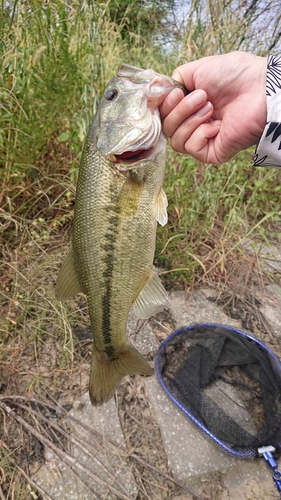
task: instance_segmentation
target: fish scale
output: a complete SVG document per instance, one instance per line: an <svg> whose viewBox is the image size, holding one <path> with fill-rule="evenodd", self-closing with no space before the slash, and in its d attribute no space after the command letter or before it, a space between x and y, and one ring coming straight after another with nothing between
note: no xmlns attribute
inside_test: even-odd
<svg viewBox="0 0 281 500"><path fill-rule="evenodd" d="M123 329L126 318L126 311L136 297L135 282L139 280L140 270L140 260L144 261L143 267L149 272L151 265L151 257L154 253L154 248L147 248L146 259L139 257L139 235L149 231L148 222L153 232L156 222L140 214L122 217L122 211L117 203L118 195L126 181L126 177L114 171L110 162L105 162L99 155L87 155L81 164L82 175L78 183L76 208L74 218L74 229L73 248L77 269L79 281L87 297L91 320L95 327L95 344L99 349L103 350L104 337L108 336L112 329L112 323L115 333L112 342L118 343L123 334ZM84 203L85 194L90 201ZM105 322L108 331L103 331ZM101 194L100 183L104 185ZM88 173L84 178L83 170ZM144 231L139 227L142 223ZM131 277L128 281L128 271ZM122 334L117 334L120 329Z"/></svg>
<svg viewBox="0 0 281 500"><path fill-rule="evenodd" d="M152 70L145 70L145 83L138 74L138 83L134 83L132 75L137 68L130 68L130 74L126 76L126 66L122 65L121 69L107 86L85 143L79 171L76 196L72 246L61 269L56 286L56 297L62 301L81 291L86 295L93 336L93 347L90 382L90 396L93 404L101 404L113 395L115 387L124 375L139 373L150 375L153 371L151 366L126 339L126 326L129 310L132 304L139 317L147 317L168 307L167 295L153 266L157 222L166 223L166 200L162 187L165 172L166 140L162 133L158 107L169 91L176 85L171 78L159 75ZM159 86L152 89L154 82ZM130 150L135 151L132 159Z"/></svg>

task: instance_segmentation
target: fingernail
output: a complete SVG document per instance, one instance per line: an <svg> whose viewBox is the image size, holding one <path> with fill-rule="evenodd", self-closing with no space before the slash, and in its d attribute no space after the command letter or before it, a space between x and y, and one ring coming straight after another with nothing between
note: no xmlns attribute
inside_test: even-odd
<svg viewBox="0 0 281 500"><path fill-rule="evenodd" d="M183 96L183 91L178 88L176 88L170 92L166 99L167 104L172 107L174 107L179 101Z"/></svg>
<svg viewBox="0 0 281 500"><path fill-rule="evenodd" d="M201 117L205 116L211 109L212 106L210 102L208 102L194 114L197 115L195 116Z"/></svg>
<svg viewBox="0 0 281 500"><path fill-rule="evenodd" d="M207 98L205 91L198 89L190 94L188 99L190 104L192 107L196 107L205 103Z"/></svg>

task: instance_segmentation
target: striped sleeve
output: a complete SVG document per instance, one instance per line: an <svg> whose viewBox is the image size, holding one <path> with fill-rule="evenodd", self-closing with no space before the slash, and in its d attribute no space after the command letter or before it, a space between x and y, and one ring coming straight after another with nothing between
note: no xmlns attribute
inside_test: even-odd
<svg viewBox="0 0 281 500"><path fill-rule="evenodd" d="M257 147L254 159L254 166L274 167L281 168L281 56L269 56L268 60L267 69L266 94L267 106L267 122L263 134Z"/></svg>

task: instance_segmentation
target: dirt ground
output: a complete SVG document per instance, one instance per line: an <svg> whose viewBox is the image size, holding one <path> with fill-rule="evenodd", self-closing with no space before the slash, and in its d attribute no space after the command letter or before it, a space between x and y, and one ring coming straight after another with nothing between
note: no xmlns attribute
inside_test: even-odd
<svg viewBox="0 0 281 500"><path fill-rule="evenodd" d="M1 367L0 414L0 426L1 444L4 452L0 464L4 463L4 453L8 461L2 469L2 480L0 484L0 499L21 498L17 483L17 472L24 473L31 478L45 461L46 447L44 437L48 439L56 446L67 451L67 440L47 422L59 419L56 408L61 408L61 413L69 411L76 399L87 391L91 356L92 334L90 329L73 325L73 340L74 354L71 368L60 369L61 353L61 341L54 337L45 339L41 347L41 352L37 354L39 362L34 359L34 350L27 345L16 363L9 363ZM117 390L115 396L120 420L128 452L138 456L139 461L132 459L134 477L139 490L137 500L157 498L170 499L180 494L183 490L172 477L168 465L159 427L153 416L150 406L145 394L143 376L125 377ZM172 331L173 323L167 312L152 321L161 342L167 330ZM79 309L84 312L86 305L84 299L79 298ZM45 497L36 492L37 500ZM39 432L35 435L32 430L33 426ZM10 409L17 418L11 417ZM20 467L15 471L16 463ZM32 498L31 492L26 498ZM147 358L151 362L152 355ZM41 423L42 418L48 419ZM32 488L33 494L37 490Z"/></svg>
<svg viewBox="0 0 281 500"><path fill-rule="evenodd" d="M64 339L54 333L58 311L54 308L44 316L45 320L40 324L41 336L33 337L33 329L38 327L38 315L34 315L33 309L20 320L24 325L25 339L20 336L7 338L3 346L4 354L0 361L0 499L39 499L44 498L32 482L32 475L44 464L48 442L67 452L67 438L60 429L67 431L59 418L71 409L76 399L87 391L88 385L92 340L85 300L81 295L65 312L61 312L60 320L64 325ZM203 477L200 486L184 488L173 478L169 468L159 426L155 420L145 393L142 376L126 377L116 392L116 403L128 453L127 458L131 463L135 481L138 487L137 500L149 499L198 500L224 500L221 473ZM230 317L240 319L242 326L268 345L281 359L281 347L260 311L260 301L252 295L229 290L217 296L216 302ZM176 327L169 311L165 311L149 320L159 345ZM52 300L52 285L46 291L42 282L42 289L30 306L46 312ZM41 271L48 282L55 279L53 260L58 260L56 255L45 259ZM17 315L21 315L19 303L9 310L10 320L17 324ZM17 275L20 289L24 287L20 271ZM34 273L37 262L30 264ZM150 362L155 354L151 353L147 358ZM52 425L55 420L58 430ZM5 360L5 348L8 353Z"/></svg>

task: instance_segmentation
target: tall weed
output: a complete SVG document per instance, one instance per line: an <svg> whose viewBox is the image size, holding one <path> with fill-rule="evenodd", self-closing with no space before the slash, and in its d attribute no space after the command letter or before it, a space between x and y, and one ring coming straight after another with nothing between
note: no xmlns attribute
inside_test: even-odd
<svg viewBox="0 0 281 500"><path fill-rule="evenodd" d="M137 0L132 0L127 5L123 2L64 1L15 0L15 2L2 2L1 23L1 56L0 89L1 105L0 126L1 198L2 236L6 244L21 245L29 238L47 240L71 219L78 168L83 142L104 86L122 61L145 67L153 67L156 71L170 73L178 63L216 53L250 47L257 38L261 17L261 2L256 2L256 8L252 10L250 0L238 5L233 1L224 0L204 2L191 1L182 5L185 16L181 23L174 10L167 11L166 23L153 12L155 7L149 1L141 7ZM159 231L157 250L157 257L161 262L166 259L172 267L189 267L190 255L198 256L198 247L209 238L217 224L237 229L240 220L247 216L247 221L261 220L266 213L275 211L279 194L279 173L251 169L251 153L243 152L227 165L219 168L204 166L190 158L180 157L169 151L165 186L170 203L168 228ZM274 17L273 37L256 46L256 51L263 53L278 40L279 15ZM150 26L144 37L143 19L152 11L158 28L154 30ZM269 10L267 4L263 6L264 15L271 21L276 6L274 1ZM140 21L138 25L132 15L131 6L146 9L138 14ZM272 218L278 222L278 213ZM164 246L166 250L158 256ZM196 267L196 259L191 258Z"/></svg>
<svg viewBox="0 0 281 500"><path fill-rule="evenodd" d="M166 25L158 16L156 31L149 27L149 36L143 36L143 21L154 6L148 2L138 16L141 21L137 24L129 7L139 7L137 0L132 0L128 4L108 1L104 2L58 0L51 2L16 0L12 2L2 2L1 25L1 56L0 89L1 105L0 126L1 198L2 236L6 244L22 247L29 238L46 241L71 220L79 161L84 139L104 87L122 61L145 67L152 67L159 72L170 73L178 63L204 56L251 46L257 37L262 11L260 1L253 10L249 1L238 5L224 0L204 2L190 1L181 5L185 16L181 22L174 10L167 11ZM180 157L169 151L165 187L169 201L169 225L158 233L157 260L173 268L190 268L189 277L197 265L200 246L204 246L218 226L227 226L229 235L246 226L241 221L247 218L247 224L263 219L266 213L273 213L272 222L278 222L279 172L251 169L251 153L243 152L227 165L217 168L202 165L189 157ZM263 52L278 39L279 16L275 16L271 39L255 48L257 52ZM264 4L264 15L271 20L275 7L275 0L269 11Z"/></svg>
<svg viewBox="0 0 281 500"><path fill-rule="evenodd" d="M62 305L54 299L53 283L57 275L59 262L69 239L79 161L84 140L103 88L121 62L154 69L159 72L170 74L178 64L204 56L244 48L263 54L270 48L277 49L280 37L280 15L277 0L263 2L218 0L181 2L184 19L170 7L174 2L130 1L54 0L15 0L11 2L2 0L0 16L0 149L1 287L0 314L1 318L0 369L5 368L9 379L23 381L27 391L37 388L53 390L56 384L57 373L74 366L74 338L72 330L75 318L76 327L84 331L88 321L82 297ZM245 237L254 235L264 238L280 238L280 172L251 168L252 151L243 152L227 164L220 167L206 166L189 157L177 155L168 149L165 189L169 202L169 223L157 233L156 262L169 282L188 286L217 269L222 274L225 269L225 261ZM271 17L271 35L258 36L262 9ZM7 485L7 498L27 498L28 491L13 491ZM163 20L156 9L157 4L166 9L167 15ZM6 456L0 454L0 465L7 471ZM153 17L149 27L146 22L148 11ZM51 359L50 352L55 353L55 359Z"/></svg>

